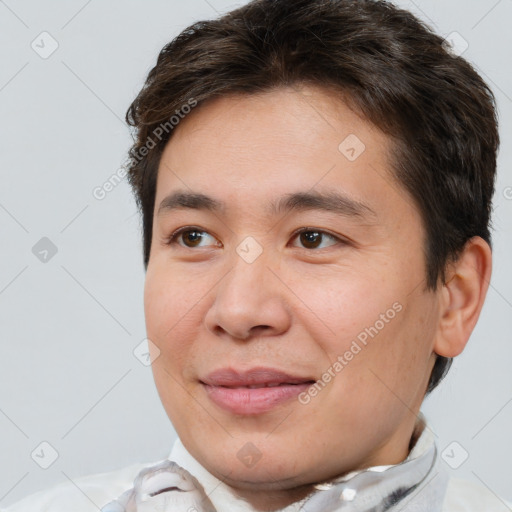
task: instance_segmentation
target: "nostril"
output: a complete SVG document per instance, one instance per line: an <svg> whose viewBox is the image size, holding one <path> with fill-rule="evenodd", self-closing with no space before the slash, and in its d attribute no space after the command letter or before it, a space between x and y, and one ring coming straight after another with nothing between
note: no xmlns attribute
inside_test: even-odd
<svg viewBox="0 0 512 512"><path fill-rule="evenodd" d="M259 325L254 327L253 326L250 330L252 333L252 331L267 330L271 328L270 326L266 325Z"/></svg>

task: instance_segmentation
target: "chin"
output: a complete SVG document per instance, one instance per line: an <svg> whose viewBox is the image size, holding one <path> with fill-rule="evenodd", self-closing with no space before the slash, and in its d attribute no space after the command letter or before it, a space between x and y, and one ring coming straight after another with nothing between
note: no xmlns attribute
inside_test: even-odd
<svg viewBox="0 0 512 512"><path fill-rule="evenodd" d="M307 483L305 475L301 469L307 472L307 468L297 468L297 460L291 460L284 454L278 457L262 454L260 459L253 465L244 465L235 452L231 458L224 457L219 460L215 454L210 452L202 457L202 464L212 474L232 487L248 490L258 490L262 489L273 490L279 490L286 489Z"/></svg>
<svg viewBox="0 0 512 512"><path fill-rule="evenodd" d="M281 472L279 473L275 471L270 472L265 469L257 471L252 470L242 471L231 471L230 475L222 474L223 481L232 488L248 491L262 491L260 490L273 491L286 490L298 487L302 485L306 485L306 483L299 480L296 476Z"/></svg>

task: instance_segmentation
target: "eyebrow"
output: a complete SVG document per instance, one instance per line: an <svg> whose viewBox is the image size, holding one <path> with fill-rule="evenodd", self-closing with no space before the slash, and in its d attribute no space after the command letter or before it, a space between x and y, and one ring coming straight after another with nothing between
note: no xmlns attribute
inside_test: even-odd
<svg viewBox="0 0 512 512"><path fill-rule="evenodd" d="M355 217L363 219L370 217L377 217L375 211L366 204L341 193L334 191L326 192L300 192L288 194L282 197L276 202L270 204L270 211L274 214L287 213L293 211L320 210L331 211L337 214L348 217Z"/></svg>
<svg viewBox="0 0 512 512"><path fill-rule="evenodd" d="M160 215L167 212L178 209L191 209L206 210L214 212L219 212L225 209L224 205L222 202L201 193L185 192L178 191L166 196L161 202L158 208L157 215Z"/></svg>
<svg viewBox="0 0 512 512"><path fill-rule="evenodd" d="M295 211L318 210L330 211L343 216L364 219L377 217L375 211L366 204L335 191L327 192L297 192L284 195L276 201L270 202L267 206L269 213L276 215ZM157 216L173 210L182 209L190 209L205 210L215 212L224 212L226 208L225 203L202 193L183 191L176 191L165 197L158 207Z"/></svg>

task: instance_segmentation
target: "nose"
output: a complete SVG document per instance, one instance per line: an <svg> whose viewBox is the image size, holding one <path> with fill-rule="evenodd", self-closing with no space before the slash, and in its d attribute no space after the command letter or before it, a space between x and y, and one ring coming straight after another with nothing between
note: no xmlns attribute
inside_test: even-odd
<svg viewBox="0 0 512 512"><path fill-rule="evenodd" d="M232 268L218 284L214 291L214 299L205 317L206 328L217 336L230 337L239 340L248 340L253 337L278 335L287 331L291 324L291 317L289 303L286 299L286 288L268 267L263 255L250 264L235 254Z"/></svg>

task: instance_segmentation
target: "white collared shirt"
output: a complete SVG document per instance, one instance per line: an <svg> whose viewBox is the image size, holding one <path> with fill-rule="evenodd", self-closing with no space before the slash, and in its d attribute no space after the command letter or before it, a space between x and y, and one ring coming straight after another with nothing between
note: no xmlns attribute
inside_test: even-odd
<svg viewBox="0 0 512 512"><path fill-rule="evenodd" d="M123 493L132 487L136 477L142 469L155 464L154 462L145 464L135 464L116 471L91 475L62 483L51 488L31 495L0 512L98 512L103 506L119 497ZM237 497L232 489L207 471L186 449L178 438L175 443L169 457L197 478L214 505L219 512L254 512L253 508L245 501ZM450 479L443 502L442 512L511 512L512 504L507 504L486 488L478 484L458 479ZM429 442L427 428L418 440L416 452ZM285 508L280 512L298 512L302 503L297 502ZM413 454L413 450L408 458Z"/></svg>

